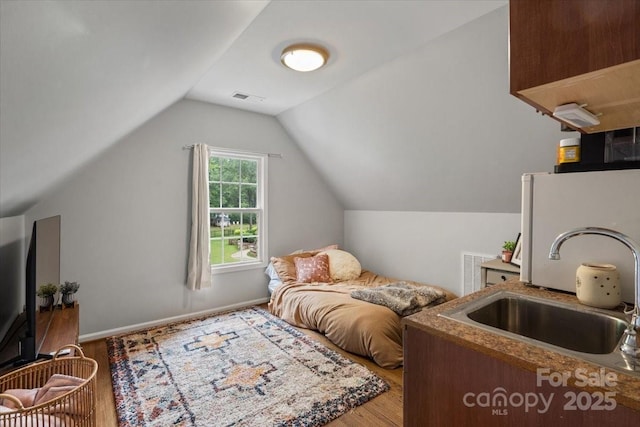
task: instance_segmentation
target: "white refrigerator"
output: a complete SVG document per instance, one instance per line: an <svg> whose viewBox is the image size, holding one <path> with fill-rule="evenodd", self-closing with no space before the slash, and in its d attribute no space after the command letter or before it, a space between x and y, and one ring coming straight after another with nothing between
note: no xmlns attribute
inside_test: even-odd
<svg viewBox="0 0 640 427"><path fill-rule="evenodd" d="M557 261L549 260L549 249L556 236L563 232L577 227L596 226L612 229L625 234L640 245L640 169L568 173L556 174L543 173L525 174L522 178L522 228L521 281L536 285L575 293L575 283L576 269L584 262L615 264L619 271L623 302L634 303L634 259L631 251L623 244L609 237L593 235L580 235L567 240L562 246L560 252L561 259Z"/></svg>

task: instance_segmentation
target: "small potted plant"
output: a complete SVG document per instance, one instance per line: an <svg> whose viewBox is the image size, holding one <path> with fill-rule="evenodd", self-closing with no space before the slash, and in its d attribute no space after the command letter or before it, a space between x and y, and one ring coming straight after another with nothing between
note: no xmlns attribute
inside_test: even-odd
<svg viewBox="0 0 640 427"><path fill-rule="evenodd" d="M503 245L502 256L502 261L508 264L511 260L513 255L513 251L515 250L516 242L512 241L505 241Z"/></svg>
<svg viewBox="0 0 640 427"><path fill-rule="evenodd" d="M75 304L75 294L79 288L79 284L76 282L70 282L66 281L60 285L60 292L62 295L62 303L63 307L73 307Z"/></svg>
<svg viewBox="0 0 640 427"><path fill-rule="evenodd" d="M36 293L40 300L40 312L49 311L53 307L54 303L54 296L58 290L58 286L52 283L48 283L40 286Z"/></svg>

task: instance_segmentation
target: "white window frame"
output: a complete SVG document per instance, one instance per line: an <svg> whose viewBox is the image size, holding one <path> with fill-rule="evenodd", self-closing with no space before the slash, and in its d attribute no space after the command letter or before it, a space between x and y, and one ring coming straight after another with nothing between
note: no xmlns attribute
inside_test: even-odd
<svg viewBox="0 0 640 427"><path fill-rule="evenodd" d="M257 213L257 223L258 231L257 238L259 243L257 254L255 261L243 261L235 263L215 265L211 264L210 266L212 274L217 274L261 268L265 268L268 263L267 256L268 252L267 235L267 190L268 186L267 181L267 154L255 153L235 150L231 150L209 147L209 157L220 157L237 159L242 160L253 160L257 161L257 181L256 208L210 208L210 213L215 212L226 214L242 212L249 213Z"/></svg>

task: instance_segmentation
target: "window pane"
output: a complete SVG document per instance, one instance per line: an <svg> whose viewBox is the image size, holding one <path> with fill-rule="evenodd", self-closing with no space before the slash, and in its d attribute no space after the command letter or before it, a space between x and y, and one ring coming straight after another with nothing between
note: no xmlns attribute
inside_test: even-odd
<svg viewBox="0 0 640 427"><path fill-rule="evenodd" d="M212 214L212 218L215 218L215 224L221 224L221 225L213 225L211 229L211 235L210 258L212 265L220 265L237 262L240 256L235 254L238 252L236 244L237 238L234 234L233 227L222 225L222 220L220 218L220 214Z"/></svg>
<svg viewBox="0 0 640 427"><path fill-rule="evenodd" d="M220 245L220 241L221 240L212 238L211 240L210 249L210 261L212 265L218 265L222 262L220 262L221 256L222 251Z"/></svg>
<svg viewBox="0 0 640 427"><path fill-rule="evenodd" d="M238 239L234 237L230 238L226 238L224 248L224 263L227 264L243 261L242 260L241 254L238 248Z"/></svg>
<svg viewBox="0 0 640 427"><path fill-rule="evenodd" d="M211 212L210 215L211 237L222 237L222 231L216 228L227 228L231 226L231 221L229 215L218 212ZM232 232L232 230L225 231L224 234L225 236Z"/></svg>
<svg viewBox="0 0 640 427"><path fill-rule="evenodd" d="M253 213L243 213L242 216L242 222L244 227L243 230L244 234L255 235L258 233L255 231L257 228L257 214Z"/></svg>
<svg viewBox="0 0 640 427"><path fill-rule="evenodd" d="M238 252L236 247L233 243L234 239L230 238L220 238L216 239L211 239L211 265L218 265L229 264L234 262L238 262L240 258L239 256L233 257Z"/></svg>
<svg viewBox="0 0 640 427"><path fill-rule="evenodd" d="M217 157L210 157L209 162L209 181L212 182L219 182L220 180L220 159Z"/></svg>
<svg viewBox="0 0 640 427"><path fill-rule="evenodd" d="M240 182L240 166L241 160L225 158L221 158L222 176L222 182Z"/></svg>
<svg viewBox="0 0 640 427"><path fill-rule="evenodd" d="M260 186L258 172L264 160L222 154L210 156L209 169L210 221L211 243L211 265L220 266L253 262L260 256L258 223L260 213L258 202L265 196L257 191L263 191ZM241 209L257 209L250 213L241 211Z"/></svg>
<svg viewBox="0 0 640 427"><path fill-rule="evenodd" d="M241 187L241 207L246 208L253 208L257 207L257 186L253 185L249 185L243 184Z"/></svg>
<svg viewBox="0 0 640 427"><path fill-rule="evenodd" d="M220 194L221 193L220 188L220 184L216 183L210 183L209 186L209 194L210 200L209 205L213 208L217 208L221 207Z"/></svg>
<svg viewBox="0 0 640 427"><path fill-rule="evenodd" d="M241 223L235 233L235 234L240 236L240 240L238 243L240 249L240 253L235 255L240 257L244 261L249 261L253 260L257 257L258 243L257 214L253 213L243 213L241 217Z"/></svg>
<svg viewBox="0 0 640 427"><path fill-rule="evenodd" d="M256 259L257 257L258 239L255 237L251 238L243 238L243 249L240 254L241 259L244 261L251 261Z"/></svg>
<svg viewBox="0 0 640 427"><path fill-rule="evenodd" d="M246 183L257 183L257 162L252 160L241 160L241 182Z"/></svg>
<svg viewBox="0 0 640 427"><path fill-rule="evenodd" d="M221 184L222 198L222 208L239 208L239 200L240 184Z"/></svg>
<svg viewBox="0 0 640 427"><path fill-rule="evenodd" d="M247 237L240 235L228 236L225 231L225 237L216 237L211 239L211 265L220 265L229 264L246 261L252 261L256 259L257 255L257 237ZM217 235L220 235L221 231L219 228Z"/></svg>

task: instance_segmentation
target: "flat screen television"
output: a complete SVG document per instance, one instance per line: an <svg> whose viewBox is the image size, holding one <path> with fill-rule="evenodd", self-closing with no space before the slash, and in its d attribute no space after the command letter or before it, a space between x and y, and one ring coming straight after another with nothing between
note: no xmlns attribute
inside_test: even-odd
<svg viewBox="0 0 640 427"><path fill-rule="evenodd" d="M37 314L38 306L36 292L39 286L46 283L60 283L60 216L34 221L29 247L27 252L24 283L10 283L3 283L3 290L12 296L2 302L7 304L3 311L9 314L4 316L0 331L4 331L4 335L0 340L0 368L6 369L10 366L16 366L32 362L39 358L39 351L46 331L39 331ZM42 326L47 327L47 322L41 322Z"/></svg>

